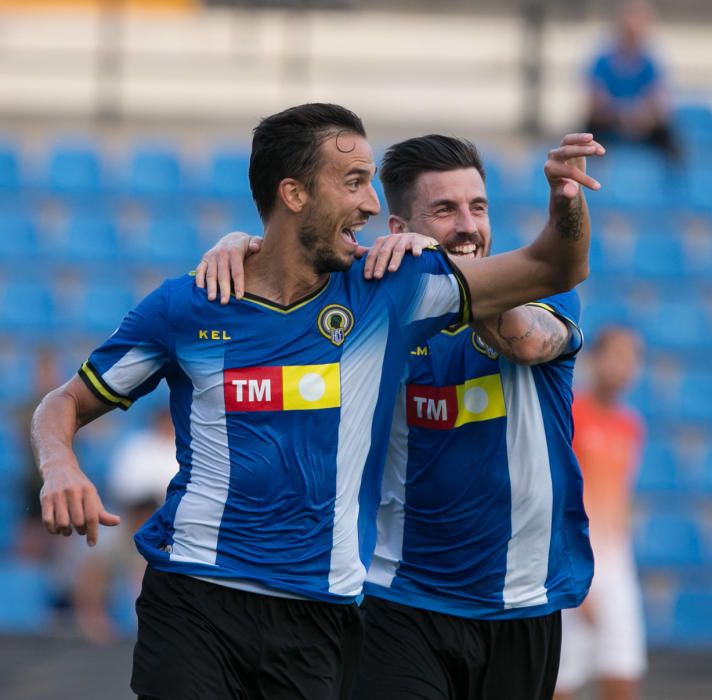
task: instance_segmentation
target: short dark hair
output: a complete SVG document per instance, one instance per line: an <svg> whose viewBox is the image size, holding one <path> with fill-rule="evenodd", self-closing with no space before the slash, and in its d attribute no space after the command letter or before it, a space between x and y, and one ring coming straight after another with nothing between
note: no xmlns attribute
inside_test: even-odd
<svg viewBox="0 0 712 700"><path fill-rule="evenodd" d="M254 130L249 170L249 177L252 194L259 213L264 221L274 208L278 183L289 177L299 180L311 191L320 164L319 147L331 135L341 132L353 132L365 138L366 134L361 120L355 113L338 105L322 103L311 103L292 107L263 119Z"/></svg>
<svg viewBox="0 0 712 700"><path fill-rule="evenodd" d="M409 218L414 185L418 177L424 172L435 171L444 172L464 168L475 168L485 181L485 171L479 152L472 142L466 139L434 134L413 138L400 142L388 148L382 160L380 176L390 213Z"/></svg>

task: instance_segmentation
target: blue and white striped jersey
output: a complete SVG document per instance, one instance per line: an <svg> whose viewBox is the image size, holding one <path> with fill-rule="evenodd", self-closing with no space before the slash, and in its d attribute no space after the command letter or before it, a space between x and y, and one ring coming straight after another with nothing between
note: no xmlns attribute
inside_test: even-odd
<svg viewBox="0 0 712 700"><path fill-rule="evenodd" d="M538 302L573 328L571 351L552 362L533 366L518 366L496 355L468 326L444 331L410 352L409 375L397 398L378 518L378 540L364 593L407 605L468 618L493 619L537 616L579 604L586 595L592 575L592 555L588 538L588 521L583 508L581 472L571 447L573 432L571 411L574 358L583 341L577 324L581 306L574 291Z"/></svg>
<svg viewBox="0 0 712 700"><path fill-rule="evenodd" d="M135 535L137 547L154 568L200 577L235 586L334 602L351 602L360 594L375 542L375 519L395 395L405 370L408 349L444 327L470 316L466 287L440 251L429 250L420 257L406 256L400 270L378 282L364 281L362 261L344 273L334 273L320 290L286 308L250 295L223 306L209 301L190 275L164 283L126 317L118 330L82 367L79 374L98 397L124 408L167 379L180 469L168 488L166 502Z"/></svg>

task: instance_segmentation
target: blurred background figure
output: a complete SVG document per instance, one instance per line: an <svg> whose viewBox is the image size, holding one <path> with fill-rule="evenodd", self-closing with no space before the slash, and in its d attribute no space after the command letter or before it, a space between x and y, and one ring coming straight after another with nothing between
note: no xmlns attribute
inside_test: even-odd
<svg viewBox="0 0 712 700"><path fill-rule="evenodd" d="M672 129L668 104L669 100L662 69L648 45L649 31L654 18L652 7L644 0L625 0L617 13L611 45L596 57L590 69L590 80L588 102L588 115L585 130L593 132L600 141L610 146L616 143L644 144L660 149L673 158L678 156L678 146Z"/></svg>
<svg viewBox="0 0 712 700"><path fill-rule="evenodd" d="M108 495L123 520L117 528L104 528L94 549L77 546L79 559L74 583L73 602L76 621L81 634L95 644L109 644L122 637L134 637L136 624L134 602L139 593L146 562L137 551L133 541L133 534L164 501L168 483L178 470L175 452L175 435L169 412L165 409L157 409L151 417L147 428L130 435L113 456L108 477Z"/></svg>
<svg viewBox="0 0 712 700"><path fill-rule="evenodd" d="M635 571L632 536L632 494L644 439L643 422L636 412L622 403L622 396L637 378L641 369L641 340L635 332L623 326L604 326L599 332L590 351L590 379L588 391L576 393L573 406L574 424L574 448L580 463L584 480L584 502L590 521L590 537L595 559L595 572L589 595L580 608L564 611L562 622L562 652L556 700L570 700L590 679L598 683L600 700L633 700L640 697L640 681L646 666L641 594Z"/></svg>

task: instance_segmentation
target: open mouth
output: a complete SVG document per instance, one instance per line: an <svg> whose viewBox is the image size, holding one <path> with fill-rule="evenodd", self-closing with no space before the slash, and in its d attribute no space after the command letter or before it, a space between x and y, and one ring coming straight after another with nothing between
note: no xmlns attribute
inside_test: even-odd
<svg viewBox="0 0 712 700"><path fill-rule="evenodd" d="M365 225L365 222L359 222L359 223L352 225L348 227L343 227L341 231L342 235L355 245L357 245L356 233Z"/></svg>
<svg viewBox="0 0 712 700"><path fill-rule="evenodd" d="M475 243L468 243L449 247L448 248L448 252L454 255L467 258L481 257L481 246Z"/></svg>

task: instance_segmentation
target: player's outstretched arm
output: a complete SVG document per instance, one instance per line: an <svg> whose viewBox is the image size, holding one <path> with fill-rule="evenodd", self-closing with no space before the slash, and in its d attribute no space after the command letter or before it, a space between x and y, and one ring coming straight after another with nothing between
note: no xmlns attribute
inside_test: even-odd
<svg viewBox="0 0 712 700"><path fill-rule="evenodd" d="M590 219L582 187L598 191L600 184L585 172L585 159L589 156L602 156L606 150L588 134L569 134L561 141L561 146L550 151L544 169L550 188L549 218L538 238L527 247L485 259L467 260L453 258L453 262L461 269L470 289L472 302L472 318L479 319L490 317L522 304L571 289L588 276L588 254L590 235Z"/></svg>
<svg viewBox="0 0 712 700"><path fill-rule="evenodd" d="M565 323L548 310L537 306L522 305L493 317L472 322L472 326L484 341L501 355L517 364L533 365L553 361L570 347L572 331Z"/></svg>
<svg viewBox="0 0 712 700"><path fill-rule="evenodd" d="M71 535L74 529L81 535L86 535L88 546L94 546L97 542L99 525L113 526L119 524L120 517L105 510L95 487L82 471L72 448L72 441L78 429L111 409L108 405L97 399L77 376L64 385L47 394L36 409L32 418L31 441L36 461L44 482L40 494L43 521L50 534Z"/></svg>

